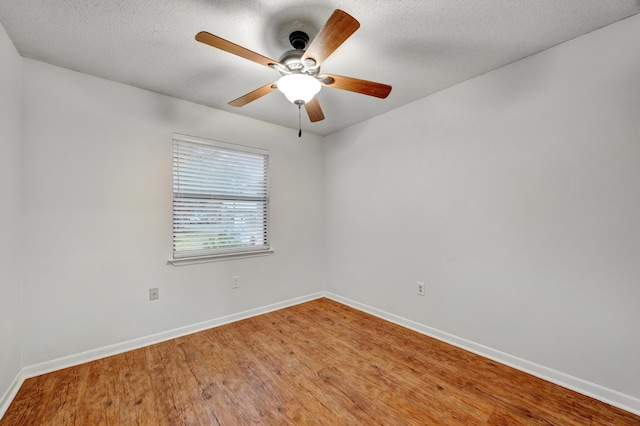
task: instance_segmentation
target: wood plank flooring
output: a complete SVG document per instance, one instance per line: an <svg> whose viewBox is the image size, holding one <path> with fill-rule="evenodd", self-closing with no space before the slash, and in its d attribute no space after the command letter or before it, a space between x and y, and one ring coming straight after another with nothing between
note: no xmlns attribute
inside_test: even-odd
<svg viewBox="0 0 640 426"><path fill-rule="evenodd" d="M320 299L299 305L136 350L26 380L0 424L9 425L236 425L252 424L288 425L640 425L639 417L505 366L382 320L327 299Z"/></svg>

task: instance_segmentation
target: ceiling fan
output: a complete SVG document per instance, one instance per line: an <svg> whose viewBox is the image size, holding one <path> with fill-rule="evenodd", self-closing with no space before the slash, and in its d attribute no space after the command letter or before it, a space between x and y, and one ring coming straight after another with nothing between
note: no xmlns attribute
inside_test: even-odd
<svg viewBox="0 0 640 426"><path fill-rule="evenodd" d="M196 40L276 70L282 75L278 80L258 88L230 102L230 106L241 107L275 90L281 90L289 101L300 107L304 106L311 122L324 120L324 115L316 96L322 86L344 90L385 99L391 91L392 87L388 85L359 79L331 74L320 74L320 65L345 41L360 27L359 22L346 12L337 9L332 14L324 26L309 45L309 35L302 31L294 31L288 36L293 49L283 53L278 61L269 58L205 31L199 32L196 36Z"/></svg>

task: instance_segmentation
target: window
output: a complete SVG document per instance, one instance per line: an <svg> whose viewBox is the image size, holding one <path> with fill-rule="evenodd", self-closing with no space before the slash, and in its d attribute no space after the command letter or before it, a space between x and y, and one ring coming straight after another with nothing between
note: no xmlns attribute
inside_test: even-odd
<svg viewBox="0 0 640 426"><path fill-rule="evenodd" d="M263 253L269 251L268 226L269 197L268 192L268 151L174 134L173 145L173 258L177 259Z"/></svg>

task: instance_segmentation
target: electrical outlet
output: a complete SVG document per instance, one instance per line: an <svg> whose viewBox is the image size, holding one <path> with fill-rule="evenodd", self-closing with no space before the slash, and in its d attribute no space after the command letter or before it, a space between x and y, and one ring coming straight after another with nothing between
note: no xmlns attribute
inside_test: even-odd
<svg viewBox="0 0 640 426"><path fill-rule="evenodd" d="M421 296L425 296L425 284L422 282L417 282L417 294Z"/></svg>
<svg viewBox="0 0 640 426"><path fill-rule="evenodd" d="M151 301L159 299L159 289L157 288L150 288L149 291L149 300Z"/></svg>
<svg viewBox="0 0 640 426"><path fill-rule="evenodd" d="M239 276L233 276L232 279L232 288L235 289L240 287L239 284Z"/></svg>

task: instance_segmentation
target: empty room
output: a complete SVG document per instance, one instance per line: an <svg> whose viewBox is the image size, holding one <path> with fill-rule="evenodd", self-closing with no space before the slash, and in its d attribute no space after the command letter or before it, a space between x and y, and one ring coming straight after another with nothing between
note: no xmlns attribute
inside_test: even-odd
<svg viewBox="0 0 640 426"><path fill-rule="evenodd" d="M640 0L343 1L167 0L158 1L0 0L0 236L0 425L233 425L237 424L520 425L640 425Z"/></svg>

